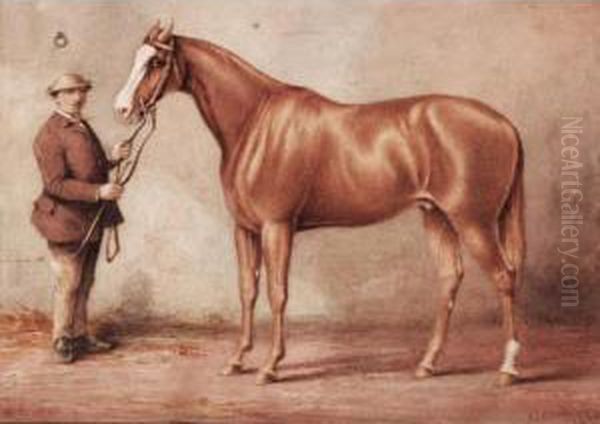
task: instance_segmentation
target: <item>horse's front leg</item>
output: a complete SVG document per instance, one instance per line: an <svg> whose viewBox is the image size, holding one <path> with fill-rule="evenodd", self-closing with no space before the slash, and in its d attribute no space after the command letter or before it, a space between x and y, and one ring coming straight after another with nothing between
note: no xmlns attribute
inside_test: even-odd
<svg viewBox="0 0 600 424"><path fill-rule="evenodd" d="M256 384L264 384L277 380L277 365L285 357L284 322L285 307L287 302L288 274L290 261L293 232L291 223L285 222L265 223L261 234L261 239L268 283L268 293L272 316L272 342L270 354L265 364L259 373Z"/></svg>
<svg viewBox="0 0 600 424"><path fill-rule="evenodd" d="M238 273L241 305L242 309L241 320L242 333L241 334L238 347L229 361L223 372L224 375L231 375L243 372L243 361L244 355L252 349L253 343L253 316L254 308L258 292L258 284L261 259L261 249L258 235L255 234L239 226L236 226L234 235L238 262Z"/></svg>

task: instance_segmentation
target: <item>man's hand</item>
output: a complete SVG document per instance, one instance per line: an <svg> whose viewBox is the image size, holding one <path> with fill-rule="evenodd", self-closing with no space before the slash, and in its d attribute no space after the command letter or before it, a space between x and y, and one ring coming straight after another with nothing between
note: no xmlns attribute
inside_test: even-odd
<svg viewBox="0 0 600 424"><path fill-rule="evenodd" d="M121 196L124 190L124 188L120 185L112 183L108 183L101 186L98 190L98 198L102 200L118 200Z"/></svg>
<svg viewBox="0 0 600 424"><path fill-rule="evenodd" d="M113 160L115 161L124 160L129 158L132 150L131 143L125 142L120 142L115 145L112 149L111 154Z"/></svg>

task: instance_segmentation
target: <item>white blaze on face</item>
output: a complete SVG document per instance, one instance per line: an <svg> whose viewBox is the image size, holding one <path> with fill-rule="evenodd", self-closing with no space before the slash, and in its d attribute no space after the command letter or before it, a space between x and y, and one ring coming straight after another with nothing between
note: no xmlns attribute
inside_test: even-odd
<svg viewBox="0 0 600 424"><path fill-rule="evenodd" d="M132 101L136 90L139 84L145 76L148 62L157 52L156 48L146 44L144 44L137 51L131 72L126 83L117 96L114 105L116 111L127 118L133 109Z"/></svg>

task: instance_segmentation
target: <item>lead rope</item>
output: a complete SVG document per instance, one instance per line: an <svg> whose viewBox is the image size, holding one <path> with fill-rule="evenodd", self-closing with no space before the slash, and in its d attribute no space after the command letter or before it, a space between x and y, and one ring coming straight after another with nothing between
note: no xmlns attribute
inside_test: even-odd
<svg viewBox="0 0 600 424"><path fill-rule="evenodd" d="M156 128L156 110L154 106L149 109L142 110L143 118L129 138L127 138L122 144L132 144L147 124L150 123L149 130L143 138L132 160L120 161L117 165L116 170L111 179L114 183L124 187L131 179L139 163L143 151L148 141ZM113 225L107 228L106 255L106 259L109 263L113 261L120 252L120 241L117 227ZM102 204L95 216L90 226L75 255L78 255L85 248L99 224L101 218L107 208L109 203L102 201Z"/></svg>

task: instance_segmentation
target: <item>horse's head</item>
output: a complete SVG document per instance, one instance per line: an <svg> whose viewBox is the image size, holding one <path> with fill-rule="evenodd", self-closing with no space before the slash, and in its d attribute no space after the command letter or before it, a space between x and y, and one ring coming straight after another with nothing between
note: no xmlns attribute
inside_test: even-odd
<svg viewBox="0 0 600 424"><path fill-rule="evenodd" d="M175 41L172 32L173 24L172 22L163 29L158 21L148 32L144 39L142 46L137 50L128 80L120 91L116 98L114 106L116 113L126 121L137 121L145 112L154 107L164 94L177 88L178 67L175 56Z"/></svg>

